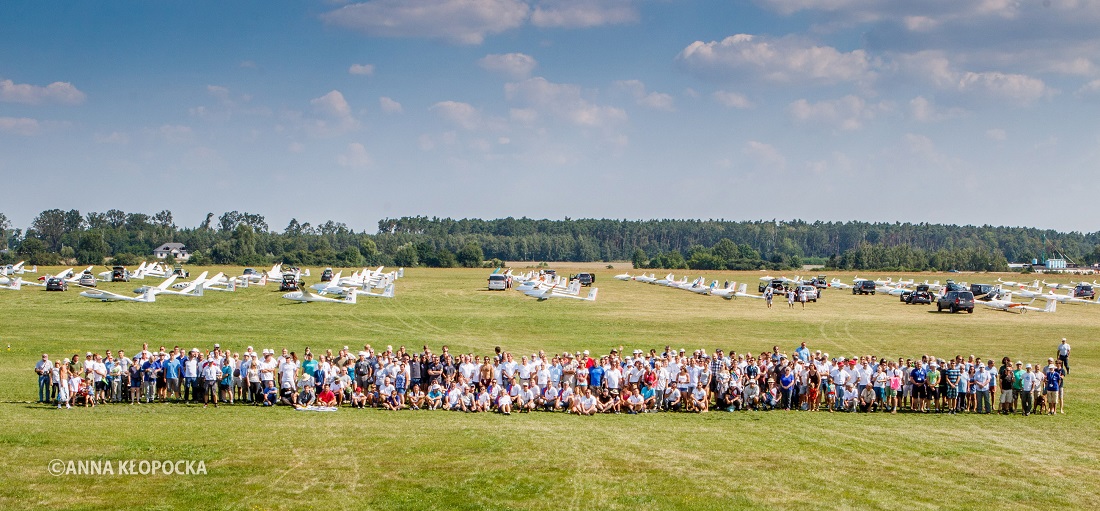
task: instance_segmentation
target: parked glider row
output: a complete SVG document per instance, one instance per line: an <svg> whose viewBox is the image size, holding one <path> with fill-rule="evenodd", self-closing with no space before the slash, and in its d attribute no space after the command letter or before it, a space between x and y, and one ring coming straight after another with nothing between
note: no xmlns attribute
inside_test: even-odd
<svg viewBox="0 0 1100 511"><path fill-rule="evenodd" d="M91 266L77 274L72 267L57 274L40 277L41 283L23 281L21 277L0 277L0 289L19 291L25 286L47 287L52 280L84 289L79 296L106 302L120 301L146 303L155 302L158 296L202 297L206 291L233 292L239 287L264 286L270 281L281 282L285 279L300 283L301 277L310 275L309 270L289 269L284 270L282 264L275 264L270 270L263 272L247 270L240 276L230 277L220 272L211 277L207 271L190 281L179 281L180 275L158 263L148 264L144 262L133 272L125 271L126 280L153 278L163 278L159 284L142 286L133 290L134 295L126 295L92 287L96 281L111 282L113 270L101 273L94 279ZM392 298L395 293L394 282L404 274L403 268L383 273L383 266L373 270L366 268L346 277L337 272L330 281L312 285L312 291L303 287L281 296L286 299L299 302L318 302L355 303L358 296ZM12 274L38 270L22 270L21 262ZM93 280L88 285L81 284L88 279ZM371 292L380 288L382 292Z"/></svg>
<svg viewBox="0 0 1100 511"><path fill-rule="evenodd" d="M536 272L529 272L515 276L510 270L506 275L511 278L515 289L527 296L535 298L539 301L545 301L551 299L571 299L591 302L595 302L598 292L598 288L593 287L585 297L581 295L581 283L577 280L568 281L561 276Z"/></svg>
<svg viewBox="0 0 1100 511"><path fill-rule="evenodd" d="M707 285L705 277L700 276L689 283L687 275L678 280L670 273L663 278L659 279L652 273L648 275L642 274L635 276L626 273L614 276L615 279L625 281L633 281L683 290L704 295L718 296L727 299L739 298L764 299L763 295L748 293L748 285L743 283L739 285L735 282L729 282L723 287L719 287L717 280L712 281Z"/></svg>
<svg viewBox="0 0 1100 511"><path fill-rule="evenodd" d="M984 294L975 294L975 303L994 310L1022 313L1028 311L1047 313L1056 312L1058 303L1100 305L1098 301L1070 294L1066 295L1056 293L1053 289L1083 285L1093 286L1096 282L1077 282L1069 284L1049 283L1036 279L1029 283L1002 280L998 277L997 284L988 286L988 292ZM938 281L918 283L912 281L885 279L873 280L856 277L852 285L832 283L831 287L850 289L857 283L864 281L874 282L876 292L892 296L899 296L918 291L927 291L935 302L948 291L949 284L942 284ZM969 290L970 286L965 282L954 285L961 290ZM1034 300L1044 300L1047 304L1043 307L1033 306ZM1026 302L1014 301L1014 298L1031 299ZM1051 287L1044 292L1046 285Z"/></svg>

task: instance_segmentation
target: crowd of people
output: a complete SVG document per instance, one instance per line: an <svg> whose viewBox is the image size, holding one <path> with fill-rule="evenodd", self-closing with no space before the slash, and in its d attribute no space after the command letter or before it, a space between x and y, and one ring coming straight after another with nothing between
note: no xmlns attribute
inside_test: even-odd
<svg viewBox="0 0 1100 511"><path fill-rule="evenodd" d="M559 411L573 414L683 412L782 410L865 412L1047 414L1064 413L1064 389L1069 370L1070 343L1063 339L1056 356L1035 364L1004 357L999 361L959 355L943 358L932 355L892 359L871 355L834 357L808 348L805 342L788 355L777 346L760 354L676 349L625 352L622 347L594 357L587 350L557 354L542 351L518 357L497 347L491 355L451 353L445 345L438 354L425 345L415 354L404 347L377 349L368 344L355 354L347 347L316 354L307 346L302 355L288 349L234 352L215 344L208 350L143 346L132 358L122 349L52 361L46 353L34 368L39 380L39 402L65 408L120 403L181 402L208 405L243 404L329 411L340 407L510 413L538 411Z"/></svg>

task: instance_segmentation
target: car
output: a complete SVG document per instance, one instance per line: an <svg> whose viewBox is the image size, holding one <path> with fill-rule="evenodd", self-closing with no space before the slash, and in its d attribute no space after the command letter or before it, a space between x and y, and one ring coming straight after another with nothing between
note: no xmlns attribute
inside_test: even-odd
<svg viewBox="0 0 1100 511"><path fill-rule="evenodd" d="M111 282L130 282L130 274L128 270L122 266L114 266L112 269L111 278Z"/></svg>
<svg viewBox="0 0 1100 511"><path fill-rule="evenodd" d="M249 267L243 270L243 274L241 275L247 276L257 274L259 273L253 268Z"/></svg>
<svg viewBox="0 0 1100 511"><path fill-rule="evenodd" d="M800 285L797 290L799 294L805 296L805 301L814 302L815 304L818 299L818 291L816 287L811 285Z"/></svg>
<svg viewBox="0 0 1100 511"><path fill-rule="evenodd" d="M96 287L96 279L94 275L88 272L81 275L77 282L79 286L86 287Z"/></svg>
<svg viewBox="0 0 1100 511"><path fill-rule="evenodd" d="M904 301L909 305L924 304L931 304L933 300L932 294L926 290L923 291L919 290L911 291Z"/></svg>
<svg viewBox="0 0 1100 511"><path fill-rule="evenodd" d="M763 293L770 286L775 292L779 292L784 290L785 282L781 279L774 279L769 282L761 282L758 286L758 292Z"/></svg>
<svg viewBox="0 0 1100 511"><path fill-rule="evenodd" d="M501 274L491 274L488 279L488 290L507 290L510 286L510 279L507 275Z"/></svg>
<svg viewBox="0 0 1100 511"><path fill-rule="evenodd" d="M63 279L56 277L51 277L46 280L46 291L65 291L68 289L67 282Z"/></svg>
<svg viewBox="0 0 1100 511"><path fill-rule="evenodd" d="M937 300L937 310L942 312L945 308L953 313L965 310L968 313L973 313L974 307L974 296L972 292L968 291L949 291Z"/></svg>
<svg viewBox="0 0 1100 511"><path fill-rule="evenodd" d="M593 273L578 273L578 274L571 276L570 280L578 280L582 286L591 286L595 282L596 278Z"/></svg>
<svg viewBox="0 0 1100 511"><path fill-rule="evenodd" d="M818 290L819 297L825 289L829 287L829 282L826 275L819 275L811 280L811 284L815 286Z"/></svg>
<svg viewBox="0 0 1100 511"><path fill-rule="evenodd" d="M1074 289L1073 296L1079 298L1092 299L1096 296L1092 285L1084 284L1078 284Z"/></svg>
<svg viewBox="0 0 1100 511"><path fill-rule="evenodd" d="M332 281L333 277L333 272L332 268L325 268L322 272L320 279L321 282L328 282Z"/></svg>
<svg viewBox="0 0 1100 511"><path fill-rule="evenodd" d="M172 275L176 275L180 278L185 278L189 277L189 271L185 269L179 264L174 264Z"/></svg>
<svg viewBox="0 0 1100 511"><path fill-rule="evenodd" d="M284 273L281 280L279 291L299 291L300 283L295 273Z"/></svg>
<svg viewBox="0 0 1100 511"><path fill-rule="evenodd" d="M994 291L995 287L989 284L971 284L969 289L975 297L981 297L990 293Z"/></svg>
<svg viewBox="0 0 1100 511"><path fill-rule="evenodd" d="M950 280L945 284L944 292L957 291L968 291L968 289L963 285Z"/></svg>
<svg viewBox="0 0 1100 511"><path fill-rule="evenodd" d="M858 282L852 287L852 291L853 295L863 295L867 294L874 295L876 294L876 285L874 281L867 280L863 280Z"/></svg>

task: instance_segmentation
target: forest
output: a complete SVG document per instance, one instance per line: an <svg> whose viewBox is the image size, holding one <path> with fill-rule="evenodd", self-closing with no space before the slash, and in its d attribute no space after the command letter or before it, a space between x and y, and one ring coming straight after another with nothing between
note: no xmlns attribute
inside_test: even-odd
<svg viewBox="0 0 1100 511"><path fill-rule="evenodd" d="M112 211L82 213L76 210L42 210L26 228L14 227L0 212L0 263L25 260L32 264L131 264L150 257L153 249L165 242L181 242L192 252L191 264L261 265L278 262L296 265L473 267L502 265L504 261L558 262L631 261L635 268L718 270L787 269L813 263L836 269L873 270L943 270L1004 271L1009 262L1025 262L1061 254L1078 264L1100 263L1100 233L1063 232L1022 227L952 225L921 223L818 222L771 220L748 221L672 219L653 220L504 218L491 220L426 217L385 218L378 221L376 233L357 232L332 219L316 225L292 219L284 229L273 229L262 215L235 211L208 215L195 227L179 227L168 209L153 214Z"/></svg>

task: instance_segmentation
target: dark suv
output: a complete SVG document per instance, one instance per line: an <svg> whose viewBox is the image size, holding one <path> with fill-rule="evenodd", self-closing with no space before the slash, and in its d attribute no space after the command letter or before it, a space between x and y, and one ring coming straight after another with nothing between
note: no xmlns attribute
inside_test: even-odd
<svg viewBox="0 0 1100 511"><path fill-rule="evenodd" d="M593 273L578 273L572 277L580 282L579 283L583 286L591 286L595 282L596 278Z"/></svg>
<svg viewBox="0 0 1100 511"><path fill-rule="evenodd" d="M866 280L858 282L852 287L852 291L853 295L857 294L862 295L866 294L875 295L876 291L876 285L874 281Z"/></svg>
<svg viewBox="0 0 1100 511"><path fill-rule="evenodd" d="M969 291L949 291L937 300L937 310L942 311L946 309L953 313L964 310L969 313L973 313L974 307L974 294Z"/></svg>
<svg viewBox="0 0 1100 511"><path fill-rule="evenodd" d="M1092 285L1084 284L1079 284L1074 288L1073 295L1074 297L1088 299L1092 299L1096 296Z"/></svg>

